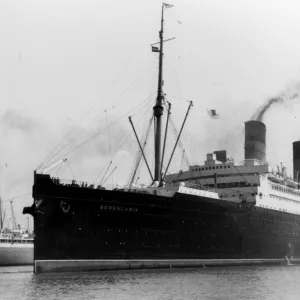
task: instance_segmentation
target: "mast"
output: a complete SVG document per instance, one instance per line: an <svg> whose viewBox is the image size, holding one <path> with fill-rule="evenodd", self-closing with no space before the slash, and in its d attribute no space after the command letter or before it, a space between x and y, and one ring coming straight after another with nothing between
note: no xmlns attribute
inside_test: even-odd
<svg viewBox="0 0 300 300"><path fill-rule="evenodd" d="M161 29L159 33L160 40L159 59L159 68L158 85L158 89L156 101L156 105L153 107L154 113L156 119L155 144L155 164L154 181L156 181L160 182L161 180L161 133L162 129L161 122L161 118L163 114L163 108L162 104L163 96L162 88L163 82L163 30L163 24L164 20L163 18L164 8L164 4L162 4L161 28Z"/></svg>
<svg viewBox="0 0 300 300"><path fill-rule="evenodd" d="M3 228L3 223L2 208L2 200L0 196L0 233Z"/></svg>
<svg viewBox="0 0 300 300"><path fill-rule="evenodd" d="M165 152L166 142L168 130L169 118L169 117L171 113L171 103L168 102L168 111L166 125L164 139L163 149L161 161L161 170L162 172L163 164L164 156ZM163 177L161 173L161 178L163 181Z"/></svg>

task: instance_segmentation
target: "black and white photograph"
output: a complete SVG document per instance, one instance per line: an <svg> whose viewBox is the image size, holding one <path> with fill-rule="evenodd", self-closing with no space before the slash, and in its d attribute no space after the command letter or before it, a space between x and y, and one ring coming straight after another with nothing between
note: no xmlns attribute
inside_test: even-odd
<svg viewBox="0 0 300 300"><path fill-rule="evenodd" d="M300 1L293 0L0 0L0 300L51 300L186 300L299 300L300 294Z"/></svg>

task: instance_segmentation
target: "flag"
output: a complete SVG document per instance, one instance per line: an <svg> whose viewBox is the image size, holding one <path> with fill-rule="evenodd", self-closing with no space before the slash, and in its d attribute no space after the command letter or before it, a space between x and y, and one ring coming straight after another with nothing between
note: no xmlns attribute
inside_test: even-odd
<svg viewBox="0 0 300 300"><path fill-rule="evenodd" d="M212 110L208 110L208 112L211 118L215 119L219 117L219 113L218 115L215 109L210 109Z"/></svg>
<svg viewBox="0 0 300 300"><path fill-rule="evenodd" d="M170 8L174 7L174 5L166 4L168 3L163 3L164 7L166 8Z"/></svg>
<svg viewBox="0 0 300 300"><path fill-rule="evenodd" d="M152 52L160 52L160 51L158 47L152 46Z"/></svg>

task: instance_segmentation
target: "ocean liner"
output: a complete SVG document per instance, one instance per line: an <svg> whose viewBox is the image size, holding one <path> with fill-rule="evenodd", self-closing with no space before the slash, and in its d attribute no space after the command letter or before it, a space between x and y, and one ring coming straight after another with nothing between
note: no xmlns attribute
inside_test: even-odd
<svg viewBox="0 0 300 300"><path fill-rule="evenodd" d="M20 227L18 228L14 220L15 230L10 230L4 227L4 223L2 211L2 202L0 198L0 266L8 266L33 265L33 258L34 240L32 236L27 232ZM13 212L12 203L11 204L12 213Z"/></svg>
<svg viewBox="0 0 300 300"><path fill-rule="evenodd" d="M25 233L19 232L15 232L7 234L0 232L0 266L12 266L29 265L33 265L34 240L33 238L29 237L29 235Z"/></svg>
<svg viewBox="0 0 300 300"><path fill-rule="evenodd" d="M158 92L153 112L155 119L155 167L152 185L132 185L110 189L103 186L95 186L76 181L69 182L35 171L34 176L33 194L34 202L32 206L23 208L23 213L31 214L34 218L35 243L34 254L34 272L45 272L161 268L194 267L245 264L280 264L289 261L296 262L300 254L300 193L298 179L300 167L300 142L294 143L294 169L295 178L288 178L284 168L273 171L266 162L266 127L262 122L253 120L245 123L245 161L239 165L228 159L225 151L216 151L207 155L207 159L204 165L189 166L189 170L166 176L168 167L162 172L165 142L162 145L162 120L164 101L162 70L163 64L163 13L168 4L163 3L159 46L151 49L159 54L159 69ZM139 142L145 163L146 158Z"/></svg>

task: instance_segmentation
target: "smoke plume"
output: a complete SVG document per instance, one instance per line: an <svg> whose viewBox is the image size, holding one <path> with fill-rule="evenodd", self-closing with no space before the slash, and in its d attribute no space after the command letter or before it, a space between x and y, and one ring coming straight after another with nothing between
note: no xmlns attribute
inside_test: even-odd
<svg viewBox="0 0 300 300"><path fill-rule="evenodd" d="M260 121L262 121L264 115L269 108L274 104L279 103L283 103L284 99L280 97L276 97L268 100L267 103L262 106L259 110L258 114L255 118L255 120Z"/></svg>
<svg viewBox="0 0 300 300"><path fill-rule="evenodd" d="M277 96L271 98L267 100L267 102L260 107L251 118L253 120L262 121L266 112L275 104L281 104L289 100L293 100L297 98L299 96L300 90L300 82L294 82L289 85L286 89Z"/></svg>

